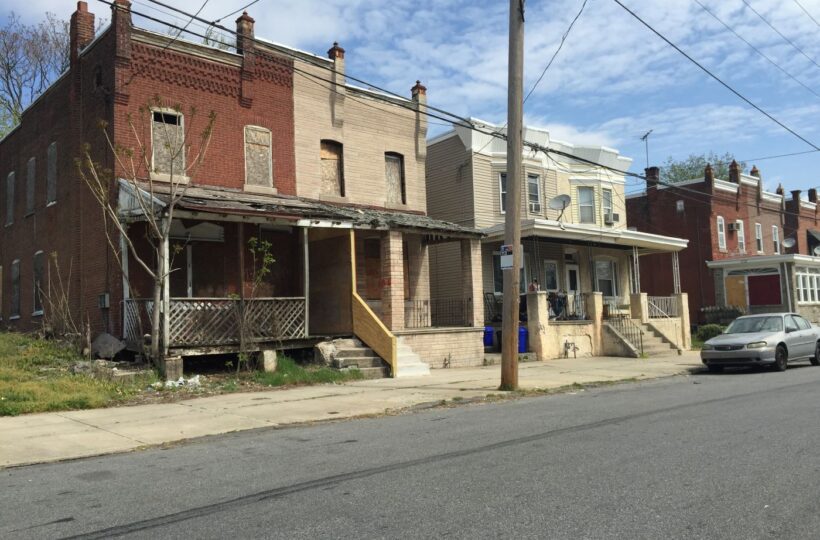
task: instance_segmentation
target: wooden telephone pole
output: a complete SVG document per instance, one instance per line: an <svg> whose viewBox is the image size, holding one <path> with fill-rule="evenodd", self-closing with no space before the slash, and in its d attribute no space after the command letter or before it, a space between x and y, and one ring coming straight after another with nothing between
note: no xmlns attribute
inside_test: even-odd
<svg viewBox="0 0 820 540"><path fill-rule="evenodd" d="M503 271L502 348L501 390L514 390L518 388L518 336L520 280L520 270L522 261L520 220L521 208L521 189L523 148L522 144L523 132L523 74L524 12L525 0L510 0L508 80L507 167L506 174L507 190L504 243L512 248L512 268Z"/></svg>

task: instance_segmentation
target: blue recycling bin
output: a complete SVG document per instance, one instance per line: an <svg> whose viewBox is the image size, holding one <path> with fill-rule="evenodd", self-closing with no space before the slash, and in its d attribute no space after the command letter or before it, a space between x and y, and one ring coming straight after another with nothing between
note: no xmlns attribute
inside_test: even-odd
<svg viewBox="0 0 820 540"><path fill-rule="evenodd" d="M518 353L524 353L528 352L528 332L527 327L523 326L519 326L519 332Z"/></svg>
<svg viewBox="0 0 820 540"><path fill-rule="evenodd" d="M489 326L485 326L484 332L483 343L485 347L493 347L493 327Z"/></svg>

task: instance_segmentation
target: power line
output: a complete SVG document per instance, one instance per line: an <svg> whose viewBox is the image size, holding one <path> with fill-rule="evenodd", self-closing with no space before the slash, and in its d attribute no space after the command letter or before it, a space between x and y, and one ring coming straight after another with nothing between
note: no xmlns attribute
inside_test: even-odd
<svg viewBox="0 0 820 540"><path fill-rule="evenodd" d="M209 2L209 0L204 0L204 1L198 10L188 21L172 40L167 43L162 49L164 51L174 43L190 25L194 20L195 17L199 15Z"/></svg>
<svg viewBox="0 0 820 540"><path fill-rule="evenodd" d="M696 3L705 11L742 41L752 49L759 55L791 79L819 98L820 96L816 91L798 79L760 50L732 28L699 0L692 0Z"/></svg>
<svg viewBox="0 0 820 540"><path fill-rule="evenodd" d="M743 101L754 108L787 131L819 152L820 148L799 134L746 97L694 59L688 54L635 13L627 7L619 0L613 0L621 7L678 52Z"/></svg>
<svg viewBox="0 0 820 540"><path fill-rule="evenodd" d="M786 36L775 27L755 9L751 6L747 0L741 0L744 4L747 7L768 26L774 31L784 40L805 57L817 67L820 68L820 65L802 49L796 45L793 41Z"/></svg>
<svg viewBox="0 0 820 540"><path fill-rule="evenodd" d="M254 0L246 5L236 10L213 21L215 23L219 23L224 19L232 16L238 13L243 12L261 0Z"/></svg>
<svg viewBox="0 0 820 540"><path fill-rule="evenodd" d="M798 0L793 0L794 2L819 28L820 26L820 22L817 21L808 11Z"/></svg>

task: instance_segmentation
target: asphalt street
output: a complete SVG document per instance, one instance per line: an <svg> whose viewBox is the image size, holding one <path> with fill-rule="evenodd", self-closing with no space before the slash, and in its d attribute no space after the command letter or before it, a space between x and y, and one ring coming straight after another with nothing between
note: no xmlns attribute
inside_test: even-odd
<svg viewBox="0 0 820 540"><path fill-rule="evenodd" d="M743 371L714 375L702 374L505 402L432 409L395 416L283 429L267 429L202 439L175 447L0 471L0 538L128 537L133 538L592 538L818 538L820 526L820 368L794 366L784 373Z"/></svg>

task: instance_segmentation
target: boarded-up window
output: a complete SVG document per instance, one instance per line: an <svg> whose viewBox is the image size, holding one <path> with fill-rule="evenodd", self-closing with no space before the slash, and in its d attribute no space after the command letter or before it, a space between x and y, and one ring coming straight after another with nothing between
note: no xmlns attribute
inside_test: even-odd
<svg viewBox="0 0 820 540"><path fill-rule="evenodd" d="M152 115L152 142L153 172L177 176L185 176L185 159L184 136L183 116L177 113L154 111Z"/></svg>
<svg viewBox="0 0 820 540"><path fill-rule="evenodd" d="M344 196L343 161L343 152L342 145L338 142L327 140L322 140L321 143L321 193L329 195Z"/></svg>
<svg viewBox="0 0 820 540"><path fill-rule="evenodd" d="M403 156L396 153L389 152L385 154L385 170L387 190L387 202L390 204L406 204L406 195Z"/></svg>
<svg viewBox="0 0 820 540"><path fill-rule="evenodd" d="M43 310L42 298L44 282L43 278L44 274L44 262L45 260L43 251L39 251L34 254L33 265L33 299L34 305L33 314L36 315L42 314Z"/></svg>
<svg viewBox="0 0 820 540"><path fill-rule="evenodd" d="M6 218L5 225L11 225L14 221L14 208L15 186L15 172L10 172L7 177L6 188Z"/></svg>
<svg viewBox="0 0 820 540"><path fill-rule="evenodd" d="M264 128L252 126L245 126L245 158L246 178L245 182L247 185L273 187L272 171L271 148L271 132Z"/></svg>
<svg viewBox="0 0 820 540"><path fill-rule="evenodd" d="M49 145L47 153L47 204L55 202L57 198L57 146L55 141Z"/></svg>
<svg viewBox="0 0 820 540"><path fill-rule="evenodd" d="M33 213L34 209L35 195L36 162L37 160L33 157L28 160L27 167L26 194L26 213L28 214Z"/></svg>
<svg viewBox="0 0 820 540"><path fill-rule="evenodd" d="M11 267L11 280L12 284L11 293L11 302L10 311L11 317L20 317L20 260L13 260Z"/></svg>

